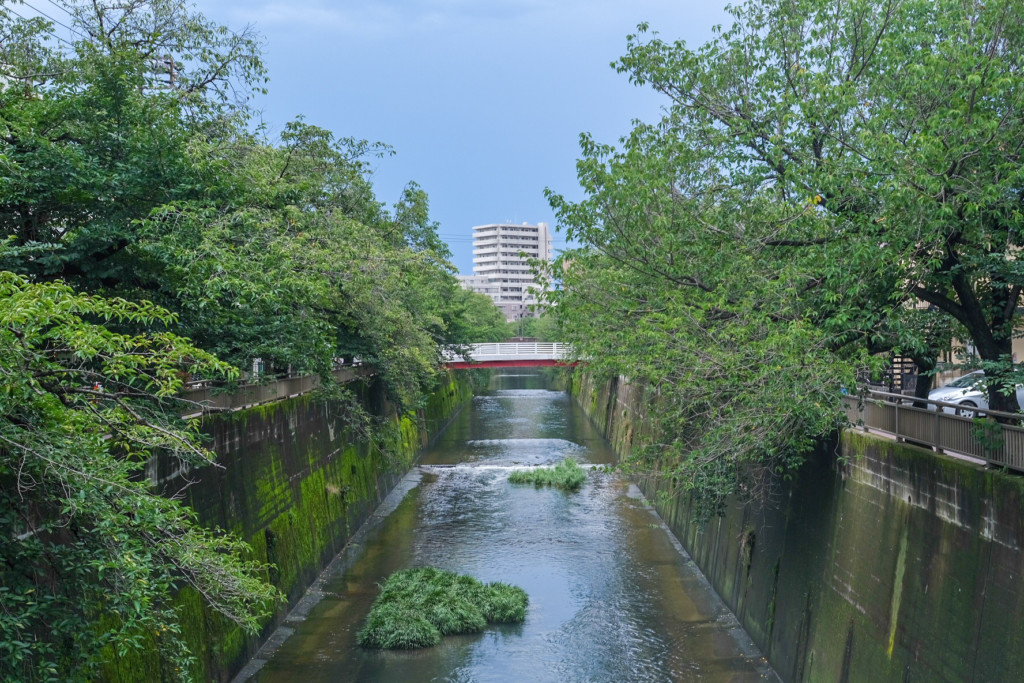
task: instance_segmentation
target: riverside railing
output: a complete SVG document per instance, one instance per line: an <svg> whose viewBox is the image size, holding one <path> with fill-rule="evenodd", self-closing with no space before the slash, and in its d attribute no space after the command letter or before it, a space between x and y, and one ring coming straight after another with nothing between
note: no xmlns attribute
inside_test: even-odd
<svg viewBox="0 0 1024 683"><path fill-rule="evenodd" d="M973 457L994 465L1024 472L1024 429L1021 425L1022 415L977 408L969 408L946 402L921 399L879 391L866 391L862 396L845 396L846 414L852 425L860 427L866 431L875 430L894 436L897 440L931 448L939 453L946 452ZM1008 422L985 419L990 417L1003 419ZM920 407L914 403L929 406Z"/></svg>
<svg viewBox="0 0 1024 683"><path fill-rule="evenodd" d="M320 386L320 377L311 373L284 377L256 383L241 383L230 391L225 391L208 382L196 382L190 383L180 397L194 406L185 417L197 417L205 413L239 410L308 393ZM343 366L333 370L334 379L339 383L344 383L373 374L373 369L366 366Z"/></svg>

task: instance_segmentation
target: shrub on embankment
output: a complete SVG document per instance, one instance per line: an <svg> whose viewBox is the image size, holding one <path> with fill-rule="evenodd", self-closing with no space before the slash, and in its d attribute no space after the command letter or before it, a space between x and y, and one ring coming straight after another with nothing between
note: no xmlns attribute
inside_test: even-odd
<svg viewBox="0 0 1024 683"><path fill-rule="evenodd" d="M358 642L362 647L382 649L413 649L437 645L444 635L479 633L490 624L524 622L529 597L521 588L498 582L484 584L472 577L430 567L422 567L397 571L389 577L372 607L365 624L358 634Z"/></svg>

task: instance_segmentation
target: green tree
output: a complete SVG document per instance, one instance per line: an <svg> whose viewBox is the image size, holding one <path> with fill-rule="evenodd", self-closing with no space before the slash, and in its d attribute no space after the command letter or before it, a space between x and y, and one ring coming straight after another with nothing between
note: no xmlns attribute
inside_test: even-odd
<svg viewBox="0 0 1024 683"><path fill-rule="evenodd" d="M272 368L319 372L327 379L336 358L358 357L377 366L393 396L403 404L414 405L436 374L439 347L458 325L451 299L457 285L422 188L411 183L389 212L374 194L367 159L391 153L386 146L340 136L300 120L289 123L278 141L249 130L244 99L265 81L256 37L214 25L177 2L141 1L129 3L83 3L70 6L80 40L62 52L48 43L47 24L0 14L0 59L14 69L8 87L0 89L0 147L6 167L6 182L0 186L0 233L14 240L0 267L43 281L62 279L80 291L135 300L151 300L176 314L172 329L241 369L259 356Z"/></svg>
<svg viewBox="0 0 1024 683"><path fill-rule="evenodd" d="M186 372L231 373L230 367L168 332L127 335L110 331L109 324L126 322L156 326L174 321L172 315L156 306L79 294L60 283L33 284L18 275L0 272L0 528L4 541L0 546L0 676L4 681L94 679L105 657L158 646L188 676L189 653L180 636L173 595L184 586L197 590L216 611L254 633L279 596L266 581L266 567L247 560L248 546L228 535L201 527L189 507L154 494L144 473L148 460L159 452L193 466L213 464L213 455L203 447L194 425L185 424L179 416L187 407L175 400Z"/></svg>
<svg viewBox="0 0 1024 683"><path fill-rule="evenodd" d="M336 358L357 356L374 365L401 406L413 407L436 376L440 346L465 328L464 311L452 302L459 290L421 188L412 183L390 211L374 194L367 159L389 153L388 147L339 136L299 119L274 142L250 128L244 99L265 81L256 37L217 26L177 1L143 0L124 3L68 3L79 39L71 48L51 41L52 25L0 9L0 236L0 498L0 674L7 680L92 680L105 657L158 646L187 673L188 654L179 636L173 596L180 589L197 590L211 607L252 632L278 597L243 543L198 524L192 511L150 489L143 466L157 451L197 466L215 466L176 397L186 376L234 379L253 357L328 377Z"/></svg>
<svg viewBox="0 0 1024 683"><path fill-rule="evenodd" d="M161 204L204 192L208 178L198 174L188 150L195 143L214 139L222 145L244 111L230 95L246 96L265 79L256 39L210 23L181 3L156 0L149 2L68 4L80 40L63 52L52 47L52 24L24 20L5 12L0 18L0 63L7 65L6 86L0 90L0 146L4 162L4 181L0 195L0 231L16 240L1 266L38 277L63 278L91 291L139 288L155 275L140 270L127 250L136 242L136 221Z"/></svg>
<svg viewBox="0 0 1024 683"><path fill-rule="evenodd" d="M796 2L755 2L735 10L736 24L698 51L638 34L618 66L637 83L647 83L672 97L671 114L665 122L677 139L707 146L705 158L718 166L729 183L777 200L794 214L810 201L834 223L821 232L804 220L781 225L777 240L793 251L823 240L844 245L848 267L863 269L871 259L885 264L893 291L887 304L927 303L953 317L973 344L991 376L991 405L1006 410L1018 409L1007 391L1016 309L1024 282L1016 252L1020 246L1021 188L1020 142L1024 129L1020 99L1024 86L1024 66L1019 57L1024 34L1024 14L1019 1L979 2L901 0L842 3L808 0Z"/></svg>
<svg viewBox="0 0 1024 683"><path fill-rule="evenodd" d="M241 137L233 148L233 162L224 165L221 150L199 145L195 165L212 167L210 185L218 194L162 204L138 222L138 241L130 248L135 263L160 276L147 290L138 293L180 313L177 330L225 360L243 368L254 356L280 367L328 374L335 358L356 356L377 366L402 401L414 404L421 385L429 382L436 368L437 339L443 335L444 323L440 318L444 291L455 284L448 263L435 252L416 243L435 227L408 223L415 236L406 235L406 224L393 219L376 199L366 175L364 156L387 153L387 148L344 138L301 121L289 123L278 146L256 138ZM426 212L407 196L395 213Z"/></svg>
<svg viewBox="0 0 1024 683"><path fill-rule="evenodd" d="M533 337L542 342L559 342L563 340L558 324L558 319L545 309L541 316L522 318L514 323L516 336Z"/></svg>
<svg viewBox="0 0 1024 683"><path fill-rule="evenodd" d="M454 293L453 314L453 325L450 331L449 342L455 344L464 344L505 341L510 335L509 325L506 321L504 313L497 307L489 296L459 287Z"/></svg>
<svg viewBox="0 0 1024 683"><path fill-rule="evenodd" d="M735 23L699 49L663 40L642 24L616 68L670 98L665 117L655 125L638 125L617 149L583 136L579 178L588 198L578 204L550 195L563 227L585 247L565 256L564 289L552 295L563 329L601 371L647 380L663 397L657 402L666 442L648 451L652 461L720 502L722 493L758 488L745 472L783 472L797 464L816 438L842 423L837 399L882 349L911 354L926 365L953 332L972 340L991 378L991 405L1016 410L1005 390L1011 384L1010 345L1024 273L1015 255L1021 242L1020 141L1024 136L1023 11L1017 1L975 3L943 0L762 0L732 8Z"/></svg>

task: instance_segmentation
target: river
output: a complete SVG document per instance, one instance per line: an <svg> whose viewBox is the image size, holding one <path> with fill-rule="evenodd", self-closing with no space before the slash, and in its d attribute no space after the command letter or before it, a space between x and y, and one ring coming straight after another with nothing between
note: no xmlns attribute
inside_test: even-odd
<svg viewBox="0 0 1024 683"><path fill-rule="evenodd" d="M776 680L735 620L692 565L637 489L619 475L592 470L583 489L575 494L507 483L509 468L553 464L568 456L593 466L614 463L614 453L566 393L549 389L544 375L523 370L493 376L491 389L463 410L391 496L357 541L329 567L300 607L241 677L261 683L339 681L725 681L736 682ZM523 587L531 598L525 624L489 628L480 635L446 637L438 647L414 651L363 651L354 640L380 584L394 570L427 564L471 575L483 581L502 581Z"/></svg>

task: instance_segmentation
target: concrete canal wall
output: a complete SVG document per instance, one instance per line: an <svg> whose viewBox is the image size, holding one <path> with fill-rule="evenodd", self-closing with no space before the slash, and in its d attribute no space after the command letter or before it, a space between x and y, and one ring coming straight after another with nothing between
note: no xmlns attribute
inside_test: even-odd
<svg viewBox="0 0 1024 683"><path fill-rule="evenodd" d="M646 495L785 681L1007 681L1024 679L1024 530L1024 479L848 429L835 443L824 444L769 505L733 504L723 517L700 526L693 522L693 510L686 499L658 500L659 481L640 481ZM579 373L572 379L570 391L623 455L647 435L644 391L621 379L601 384Z"/></svg>
<svg viewBox="0 0 1024 683"><path fill-rule="evenodd" d="M449 373L421 411L400 415L384 399L380 387L371 381L352 382L362 408L378 420L375 439L367 439L351 427L351 414L342 404L303 396L205 419L201 430L210 437L220 465L182 473L169 459L151 462L151 477L165 494L173 494L191 480L184 497L205 524L232 531L252 545L254 559L275 565L268 577L287 597L289 603L280 605L275 618L267 623L262 635L269 633L415 461L417 453L472 396L468 373ZM224 681L240 669L258 648L261 638L252 638L208 608L194 590L185 587L177 597L183 635L196 656L186 680ZM159 643L153 642L146 654L114 659L105 676L114 682L172 680L175 668L184 665L171 655L158 656Z"/></svg>

